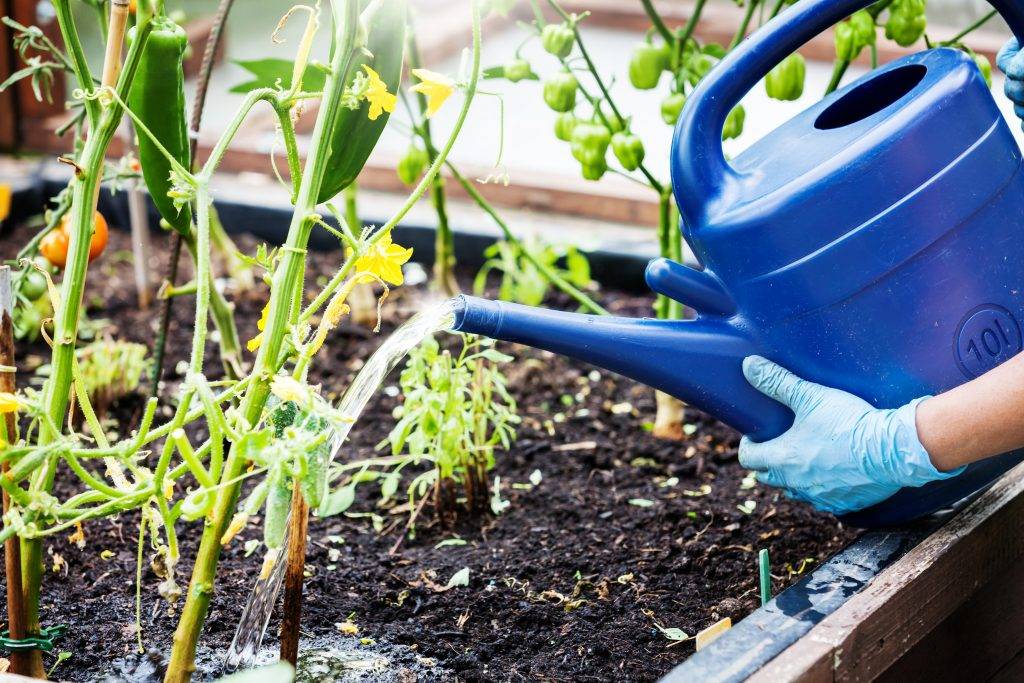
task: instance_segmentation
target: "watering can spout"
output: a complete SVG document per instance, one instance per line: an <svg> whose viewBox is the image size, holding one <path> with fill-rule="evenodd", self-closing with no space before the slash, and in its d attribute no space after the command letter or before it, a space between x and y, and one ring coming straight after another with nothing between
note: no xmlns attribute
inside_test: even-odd
<svg viewBox="0 0 1024 683"><path fill-rule="evenodd" d="M505 302L462 296L457 299L453 330L531 346L574 358L620 374L665 392L706 411L738 430L759 440L773 437L783 432L792 422L792 414L784 407L751 388L742 376L742 359L757 352L752 343L725 318L715 317L693 321L665 321L567 313ZM723 306L727 303L709 292L708 297Z"/></svg>

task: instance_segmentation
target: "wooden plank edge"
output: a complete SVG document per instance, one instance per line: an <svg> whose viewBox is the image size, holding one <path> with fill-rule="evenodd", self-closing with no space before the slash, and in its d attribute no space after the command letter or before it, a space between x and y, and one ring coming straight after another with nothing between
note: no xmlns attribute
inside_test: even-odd
<svg viewBox="0 0 1024 683"><path fill-rule="evenodd" d="M913 549L901 560L879 574L871 584L818 624L804 637L748 679L753 683L795 681L872 680L916 644L931 626L938 624L968 599L972 592L1012 562L1020 561L1024 548L1019 541L1024 529L1024 463L1014 468L959 514Z"/></svg>

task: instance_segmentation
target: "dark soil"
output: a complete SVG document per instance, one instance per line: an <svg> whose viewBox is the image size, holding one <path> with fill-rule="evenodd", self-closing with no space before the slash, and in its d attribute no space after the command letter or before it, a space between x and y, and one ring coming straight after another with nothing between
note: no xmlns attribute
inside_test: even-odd
<svg viewBox="0 0 1024 683"><path fill-rule="evenodd" d="M391 554L407 517L400 510L379 508L367 497L355 507L379 516L376 530L371 516L311 520L303 628L306 637L346 638L369 653L406 645L384 680L555 681L654 681L693 652L692 641L672 644L657 625L694 634L722 618L741 619L759 605L756 551L770 549L776 592L855 537L835 520L762 486L748 487L736 458L737 434L695 410L687 411L689 437L682 443L658 441L647 430L656 406L648 388L575 362L525 348L503 348L518 359L507 371L524 420L511 452L500 454L495 472L510 506L502 515L448 529L434 523L428 507L415 537ZM56 648L72 653L54 675L80 681L101 679L115 660L133 653L137 517L126 515L87 524L84 550L58 535L45 543L49 561L43 597L43 624L67 623L72 629ZM156 316L136 310L126 234L114 232L110 251L94 268L88 295L91 319L109 319L105 334L152 345ZM425 293L409 287L388 300L382 334L350 327L336 332L312 377L333 397L343 391L358 368L395 324L420 306ZM261 537L254 524L224 551L216 594L202 639L204 651L216 654L227 646L260 565L260 552L245 558L244 540ZM150 653L132 660L157 664L169 652L176 616L156 595L157 578L147 566L143 576L143 636ZM400 400L392 390L371 403L344 457L368 457L393 424L392 410ZM192 298L178 299L169 347L168 396L179 379L174 367L187 356L192 326ZM243 340L250 337L267 293L262 285L252 293L235 296ZM645 315L650 299L605 291L601 299L617 314ZM186 584L201 527L179 525L183 554L179 582ZM141 396L124 400L113 410L122 434L133 429L142 405ZM22 383L49 353L41 341L21 351ZM314 254L310 273L326 276L337 266L339 254ZM0 257L9 258L30 233L23 229L0 239ZM439 592L453 574L468 566L470 586ZM350 616L359 629L358 636L342 636L335 626ZM63 497L75 490L69 471L57 487ZM154 274L163 274L163 255L152 262ZM457 537L467 543L436 547L440 541ZM535 469L544 477L538 486L528 484ZM266 641L276 640L276 616ZM218 367L212 346L209 367ZM737 506L755 503L749 514ZM359 637L377 643L357 645Z"/></svg>

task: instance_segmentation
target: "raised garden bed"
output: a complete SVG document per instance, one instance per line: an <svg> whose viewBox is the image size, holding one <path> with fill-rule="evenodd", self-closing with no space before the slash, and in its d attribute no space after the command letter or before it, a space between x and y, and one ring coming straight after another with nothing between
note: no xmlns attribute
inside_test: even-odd
<svg viewBox="0 0 1024 683"><path fill-rule="evenodd" d="M381 681L417 674L424 680L491 680L499 670L524 679L614 680L628 668L628 680L814 680L898 678L923 666L937 673L973 658L990 679L1013 673L1024 645L1011 608L1018 595L1023 471L1018 467L957 515L945 514L906 528L858 533L762 487L743 490L734 434L693 410L687 415L696 432L681 446L644 436L640 427L654 409L647 389L604 373L594 382L589 367L520 347L513 351L523 362L511 379L527 420L512 451L500 460L496 473L508 484L526 485L535 469L543 474L541 485L506 490L511 508L482 527L428 528L393 554L398 517L382 511L384 534L367 518L344 518L312 523L304 634L308 668L347 643L334 626L350 615L375 645L365 646L348 637L350 667L372 666ZM58 541L50 544L61 570L47 577L48 613L80 626L61 645L74 653L60 675L69 680L91 680L103 673L142 679L158 674L163 650L133 653L133 546L126 533L136 521L129 516L92 525L85 550ZM217 652L228 644L259 564L232 545L206 633L205 676L217 671ZM150 318L134 309L129 262L112 258L89 292L121 335L145 343L151 341ZM617 314L644 315L651 299L638 293L643 256L603 252L591 257L607 284L602 297ZM346 387L360 362L383 338L350 326L315 376L334 396ZM393 423L394 391L374 402L353 439L352 458L368 456ZM261 238L275 240L286 210L223 202L219 208L230 225L261 225ZM737 626L693 657L692 643L669 643L652 622L692 634L728 615ZM174 622L153 591L155 577L147 571L144 592L147 642L168 642ZM772 556L777 597L758 610L756 551L765 546ZM24 217L62 181L57 177L20 184L14 207ZM469 277L489 236L459 231L457 245ZM418 307L426 292L420 288L398 293L389 303L398 313L381 334ZM429 261L433 235L428 228L402 226L400 236ZM470 587L441 593L430 588L463 567L471 567ZM117 406L117 428L130 430L142 406L138 397ZM172 368L186 345L188 317L184 312L172 338ZM261 291L239 299L243 320L253 321L266 295ZM994 634L965 649L951 644L967 628ZM104 196L103 210L116 219L126 215L123 196ZM337 254L325 250L314 257L317 273L328 273ZM5 234L0 257L7 257L28 231ZM580 387L584 400L563 404L564 386ZM127 253L127 234L114 232L113 251ZM23 380L40 357L22 356ZM466 545L436 548L437 542L459 536ZM83 570L96 565L105 569L94 583ZM757 504L749 516L736 507L748 499ZM709 496L691 496L705 483L712 487ZM244 249L254 247L253 237L240 236ZM272 645L277 619L273 620L266 644ZM1003 626L988 630L994 612ZM630 500L653 500L651 507L639 507ZM362 500L360 511L373 511L371 500ZM149 264L160 273L163 256Z"/></svg>
<svg viewBox="0 0 1024 683"><path fill-rule="evenodd" d="M312 524L304 631L311 639L340 638L334 625L350 616L375 646L361 646L367 659L383 658L437 679L487 680L503 672L526 679L608 680L627 673L630 680L655 680L692 653L692 642L672 646L653 622L692 634L726 616L739 620L758 606L756 552L765 546L772 552L777 591L800 577L788 569L807 571L847 544L857 533L764 487L744 488L745 473L735 460L736 435L693 410L687 416L695 431L682 445L647 437L642 426L654 413L653 395L646 388L566 360L519 348L510 350L521 360L509 376L525 420L517 443L497 464L510 509L483 525L444 529L431 524L392 554L404 517L382 509L383 534L366 518L337 518ZM95 680L119 654L128 658L116 671L146 674L165 651L175 620L156 596L154 575L144 574L144 637L156 649L148 655L135 656L132 516L87 526L87 546L81 550L59 537L46 545L64 560L48 575L44 620L71 623L75 628L60 647L74 653L59 674L70 680ZM119 336L144 343L151 342L150 316L136 311L130 263L113 257L104 262L85 299L104 306L91 314L108 318ZM231 544L204 638L210 652L227 645L259 565L258 557L245 558L242 542ZM349 328L337 339L313 377L332 397L344 389L358 365L382 339L364 329ZM398 401L386 392L370 406L345 457L368 456L394 423L391 413ZM602 296L612 310L628 315L645 315L651 298L609 289ZM401 319L420 306L425 293L418 289L397 294L389 303ZM189 332L185 306L170 342L172 368L181 360ZM239 299L240 321L255 321L267 293L261 289ZM142 408L141 398L119 404L115 429L130 431ZM430 587L469 566L470 587L441 593ZM41 344L21 356L21 378L26 381L46 350ZM29 231L5 235L0 257L8 257ZM330 273L338 253L316 254L316 274ZM128 249L127 234L114 232L111 255ZM436 544L458 534L467 545L437 548ZM538 486L527 485L535 469L544 477ZM756 504L750 515L737 507L749 500ZM370 500L356 505L360 511L375 511ZM164 258L157 256L151 266L160 269Z"/></svg>

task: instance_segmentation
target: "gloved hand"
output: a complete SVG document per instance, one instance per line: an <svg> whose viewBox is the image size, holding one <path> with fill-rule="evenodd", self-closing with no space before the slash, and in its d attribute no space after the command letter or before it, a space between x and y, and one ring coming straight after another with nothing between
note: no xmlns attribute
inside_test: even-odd
<svg viewBox="0 0 1024 683"><path fill-rule="evenodd" d="M789 406L796 416L793 426L782 436L764 443L755 443L745 436L740 444L739 459L743 466L755 471L761 482L784 489L793 497L810 503L822 510L837 514L853 512L883 501L901 488L920 486L932 481L957 476L963 469L948 473L938 472L918 437L916 425L916 408L925 398L916 400L897 410L879 410L854 395L805 381L778 365L758 356L746 358L742 368L748 381L762 393Z"/></svg>
<svg viewBox="0 0 1024 683"><path fill-rule="evenodd" d="M997 63L1000 69L1007 77L1005 88L1006 95L1015 105L1015 113L1024 121L1024 54L1021 50L1018 40L1014 37L1000 51L997 58Z"/></svg>

